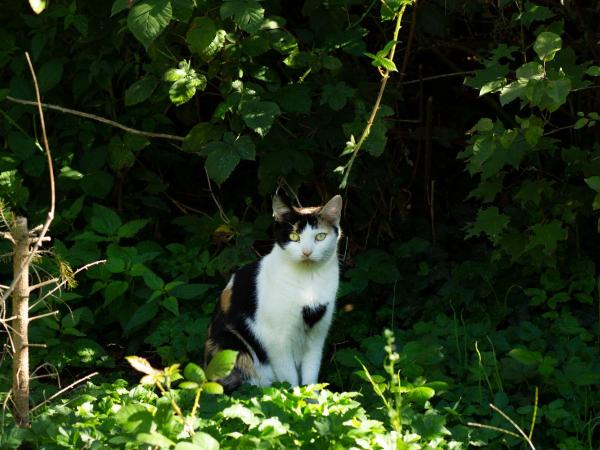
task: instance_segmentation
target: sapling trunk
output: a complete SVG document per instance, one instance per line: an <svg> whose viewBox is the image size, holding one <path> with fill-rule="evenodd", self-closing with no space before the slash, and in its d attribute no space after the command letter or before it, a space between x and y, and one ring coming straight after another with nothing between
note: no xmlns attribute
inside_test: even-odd
<svg viewBox="0 0 600 450"><path fill-rule="evenodd" d="M17 217L11 233L14 240L13 270L14 276L18 276L12 296L12 307L11 336L14 348L12 378L12 389L13 411L15 422L20 427L27 427L29 423L29 351L28 334L29 312L29 267L27 263L30 249L29 231L26 217Z"/></svg>

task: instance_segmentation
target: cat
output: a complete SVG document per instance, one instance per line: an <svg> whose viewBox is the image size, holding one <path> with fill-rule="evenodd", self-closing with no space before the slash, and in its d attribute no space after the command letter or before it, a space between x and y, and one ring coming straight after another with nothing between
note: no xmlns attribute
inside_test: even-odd
<svg viewBox="0 0 600 450"><path fill-rule="evenodd" d="M230 374L219 381L229 393L243 383L266 386L275 381L286 382L293 386L317 383L325 339L332 321L339 282L339 268L337 245L341 235L340 222L343 199L338 194L321 207L293 207L277 194L273 198L274 233L275 243L271 251L259 260L241 268L232 275L220 296L208 333L208 337L204 348L205 364L219 351L229 349L238 351L235 367Z"/></svg>

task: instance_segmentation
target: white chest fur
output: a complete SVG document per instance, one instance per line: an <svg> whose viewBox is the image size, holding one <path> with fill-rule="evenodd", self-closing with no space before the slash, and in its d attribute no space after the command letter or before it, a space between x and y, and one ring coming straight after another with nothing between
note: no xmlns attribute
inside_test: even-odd
<svg viewBox="0 0 600 450"><path fill-rule="evenodd" d="M325 339L331 322L335 306L335 299L339 281L339 266L336 254L327 260L309 265L290 261L276 245L273 251L262 260L257 279L257 308L254 320L248 323L249 327L265 348L270 362L265 365L257 364L258 379L253 381L257 384L264 385L276 381L286 381L293 385L316 383ZM302 313L315 307L326 308L323 315L316 323L308 325Z"/></svg>

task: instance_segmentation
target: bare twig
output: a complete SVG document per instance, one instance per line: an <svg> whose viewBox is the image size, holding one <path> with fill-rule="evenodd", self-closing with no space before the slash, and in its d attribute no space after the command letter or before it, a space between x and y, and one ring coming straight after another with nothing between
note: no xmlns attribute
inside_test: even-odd
<svg viewBox="0 0 600 450"><path fill-rule="evenodd" d="M426 81L430 81L445 78L459 76L469 75L474 73L476 71L472 70L473 71L466 71L450 73L445 74L441 74L433 76L425 77L415 80L404 81L400 84L404 86L405 85L417 84Z"/></svg>
<svg viewBox="0 0 600 450"><path fill-rule="evenodd" d="M44 405L56 398L65 392L69 390L79 384L99 374L98 372L94 372L90 374L78 380L77 380L64 388L60 390L41 403L35 406L30 411L33 412Z"/></svg>
<svg viewBox="0 0 600 450"><path fill-rule="evenodd" d="M30 287L30 292L31 292L44 286L56 283L60 281L59 278L53 278L49 279L31 286Z"/></svg>
<svg viewBox="0 0 600 450"><path fill-rule="evenodd" d="M31 305L30 308L31 310L42 302L48 297L58 290L63 286L69 282L66 278L62 281ZM81 267L74 271L71 277L75 277L79 273L92 267L96 265L106 263L106 260L98 260Z"/></svg>
<svg viewBox="0 0 600 450"><path fill-rule="evenodd" d="M56 105L41 103L41 106L47 109L61 112L97 121L123 130L129 133L145 136L151 138L156 138L180 141L184 141L184 137L169 134L161 133L148 132L132 128L121 124L112 120L91 113L87 113ZM36 105L36 102L8 96L6 96L5 99L15 103L26 105Z"/></svg>
<svg viewBox="0 0 600 450"><path fill-rule="evenodd" d="M55 316L60 312L55 310L56 311L53 311L36 316L30 318L29 320L30 322L35 320L50 316Z"/></svg>
<svg viewBox="0 0 600 450"><path fill-rule="evenodd" d="M220 203L214 194L212 187L212 186L208 172L205 167L205 172L209 190L211 196L217 207L219 211L220 218L222 219L225 224L229 224L230 220L224 211Z"/></svg>

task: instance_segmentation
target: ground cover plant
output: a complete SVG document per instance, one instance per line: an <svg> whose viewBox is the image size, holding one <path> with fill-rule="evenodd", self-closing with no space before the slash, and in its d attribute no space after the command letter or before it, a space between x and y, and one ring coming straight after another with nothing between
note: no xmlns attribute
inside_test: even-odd
<svg viewBox="0 0 600 450"><path fill-rule="evenodd" d="M30 323L30 427L16 427L10 395L12 346L9 300L0 304L2 351L0 355L0 448L340 448L462 449L471 448L597 449L600 441L600 279L598 265L600 191L599 100L600 52L596 6L587 3L513 0L466 2L434 0L405 1L159 0L96 2L58 0L51 2L13 2L0 10L0 189L3 237L14 215L27 216L31 227L44 222L48 208L48 168L25 51L29 52L38 76L56 180L56 211L45 253L31 262L32 284L51 278L73 281L49 295L50 284L30 294L30 315L43 317ZM230 396L221 395L216 376L229 368L226 355L218 368L202 370L202 344L218 294L233 269L270 250L270 197L278 187L310 205L341 191L345 199L340 258L343 272L337 310L321 371L322 385L293 388L282 384L262 389L247 386ZM12 282L11 241L1 240L0 291ZM72 278L76 268L105 259Z"/></svg>

